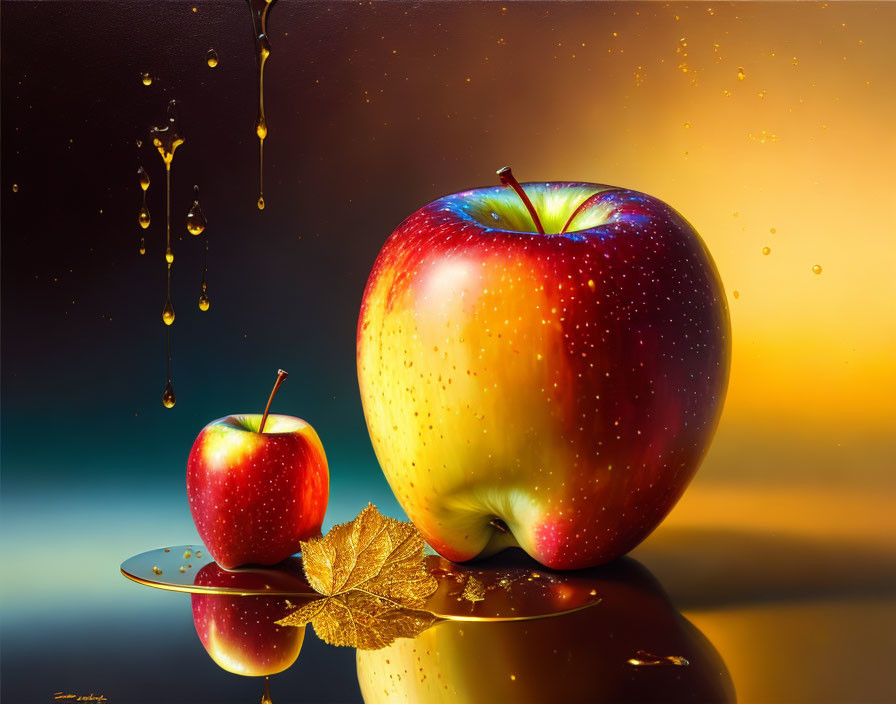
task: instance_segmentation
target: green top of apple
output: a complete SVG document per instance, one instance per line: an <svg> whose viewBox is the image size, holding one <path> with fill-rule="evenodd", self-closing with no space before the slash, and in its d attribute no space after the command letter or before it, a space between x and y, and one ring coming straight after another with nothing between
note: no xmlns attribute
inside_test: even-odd
<svg viewBox="0 0 896 704"><path fill-rule="evenodd" d="M299 432L308 427L308 423L299 418L287 415L269 414L263 431L264 435L289 434ZM239 430L258 433L263 414L235 414L222 419L218 422L223 425Z"/></svg>

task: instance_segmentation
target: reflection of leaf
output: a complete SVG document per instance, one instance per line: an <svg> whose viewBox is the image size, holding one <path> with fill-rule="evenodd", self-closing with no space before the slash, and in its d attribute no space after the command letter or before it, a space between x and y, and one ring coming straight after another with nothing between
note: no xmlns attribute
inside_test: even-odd
<svg viewBox="0 0 896 704"><path fill-rule="evenodd" d="M483 583L473 576L471 574L467 580L462 593L462 598L474 603L485 600L486 588Z"/></svg>
<svg viewBox="0 0 896 704"><path fill-rule="evenodd" d="M335 526L323 537L302 542L301 547L306 577L312 588L325 596L334 597L356 591L392 602L392 606L399 606L411 609L422 608L426 600L437 588L437 581L426 569L423 538L412 524L381 515L370 503L353 521Z"/></svg>
<svg viewBox="0 0 896 704"><path fill-rule="evenodd" d="M310 622L319 638L330 645L354 647L365 650L376 650L389 646L396 638L414 638L439 620L428 612L398 608L394 604L376 596L354 590L334 597L328 597L309 602L276 623L282 626L302 626Z"/></svg>

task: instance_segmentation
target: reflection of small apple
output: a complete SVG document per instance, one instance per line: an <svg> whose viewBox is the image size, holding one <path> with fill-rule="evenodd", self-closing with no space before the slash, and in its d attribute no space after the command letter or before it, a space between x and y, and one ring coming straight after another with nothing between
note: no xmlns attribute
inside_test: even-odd
<svg viewBox="0 0 896 704"><path fill-rule="evenodd" d="M414 639L401 639L381 651L357 651L358 676L365 704L406 704L502 702L526 703L562 702L566 704L610 702L614 704L660 702L734 702L735 698L732 681L724 663L712 644L672 606L659 584L643 566L628 557L591 572L600 603L574 613L535 620L508 622L441 622Z"/></svg>
<svg viewBox="0 0 896 704"><path fill-rule="evenodd" d="M397 499L430 544L450 561L466 561L517 544L545 566L561 569L589 567L614 559L642 541L673 507L695 473L714 433L727 387L730 351L729 317L721 281L706 246L688 222L664 202L636 191L588 183L531 183L521 187L504 171L501 177L531 199L525 202L509 188L481 188L440 198L406 219L387 240L375 263L364 294L357 333L357 361L361 396L373 447Z"/></svg>
<svg viewBox="0 0 896 704"><path fill-rule="evenodd" d="M191 512L199 534L213 558L223 567L229 569L248 564L273 565L298 552L301 541L320 534L328 498L328 467L322 444L313 428L301 419L283 415L268 415L267 409L263 415L232 415L212 422L201 431L190 453L187 469L187 491ZM281 371L273 396L286 373Z"/></svg>
<svg viewBox="0 0 896 704"><path fill-rule="evenodd" d="M277 626L275 622L289 614L296 607L283 597L249 596L230 596L194 593L192 597L192 608L195 627L203 646L215 662L227 671L246 676L261 676L274 674L289 668L297 659L302 647L305 628ZM207 586L240 586L231 573L222 572L216 564L209 563L197 574L195 583ZM254 580L250 579L247 588L254 587ZM219 580L222 575L227 575L226 583Z"/></svg>

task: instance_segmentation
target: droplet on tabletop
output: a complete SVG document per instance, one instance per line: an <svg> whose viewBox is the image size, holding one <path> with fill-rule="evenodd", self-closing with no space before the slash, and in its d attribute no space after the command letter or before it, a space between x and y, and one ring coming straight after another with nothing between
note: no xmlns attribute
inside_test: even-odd
<svg viewBox="0 0 896 704"><path fill-rule="evenodd" d="M812 267L813 274L821 274L822 272L822 267L817 264Z"/></svg>
<svg viewBox="0 0 896 704"><path fill-rule="evenodd" d="M740 295L738 290L734 290L732 293L733 297L736 299L738 299Z"/></svg>
<svg viewBox="0 0 896 704"><path fill-rule="evenodd" d="M209 49L207 53L207 63L209 67L213 68L218 65L218 55L214 49Z"/></svg>
<svg viewBox="0 0 896 704"><path fill-rule="evenodd" d="M737 80L742 82L745 78L745 72L743 67L738 67L737 70Z"/></svg>
<svg viewBox="0 0 896 704"><path fill-rule="evenodd" d="M162 315L163 321L166 325L170 326L174 322L175 318L175 312L172 304L170 298L168 298L164 307Z"/></svg>
<svg viewBox="0 0 896 704"><path fill-rule="evenodd" d="M169 409L175 407L176 399L173 387L171 381L169 380L166 385L162 398L162 403L164 407Z"/></svg>
<svg viewBox="0 0 896 704"><path fill-rule="evenodd" d="M162 574L162 570L157 566L153 566L152 569L153 573L157 575L161 575Z"/></svg>
<svg viewBox="0 0 896 704"><path fill-rule="evenodd" d="M183 554L184 559L189 559L192 555L192 554L191 550L187 549L189 550L185 550Z"/></svg>
<svg viewBox="0 0 896 704"><path fill-rule="evenodd" d="M770 251L770 247L766 246L761 249L763 255L769 255L771 250Z"/></svg>

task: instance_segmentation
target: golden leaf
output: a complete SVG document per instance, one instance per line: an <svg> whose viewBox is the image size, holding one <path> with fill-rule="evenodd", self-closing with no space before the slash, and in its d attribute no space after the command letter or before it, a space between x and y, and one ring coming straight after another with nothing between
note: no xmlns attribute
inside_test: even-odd
<svg viewBox="0 0 896 704"><path fill-rule="evenodd" d="M327 597L345 595L355 591L384 599L394 608L420 609L439 584L426 568L423 538L412 524L381 515L373 504L369 504L352 522L334 526L325 536L300 543L306 578L314 590ZM341 606L320 606L330 614Z"/></svg>
<svg viewBox="0 0 896 704"><path fill-rule="evenodd" d="M486 588L481 581L471 575L470 575L467 580L461 597L473 603L485 600Z"/></svg>
<svg viewBox="0 0 896 704"><path fill-rule="evenodd" d="M307 603L276 623L282 626L302 626L311 623L318 638L331 645L353 647L364 650L377 650L388 646L398 638L414 638L439 620L431 613L400 608L386 600L357 590L335 596L320 599Z"/></svg>

